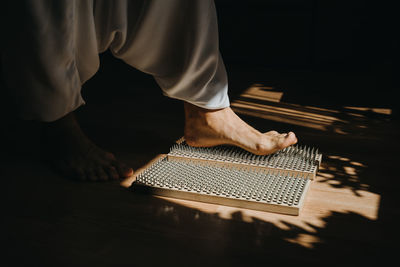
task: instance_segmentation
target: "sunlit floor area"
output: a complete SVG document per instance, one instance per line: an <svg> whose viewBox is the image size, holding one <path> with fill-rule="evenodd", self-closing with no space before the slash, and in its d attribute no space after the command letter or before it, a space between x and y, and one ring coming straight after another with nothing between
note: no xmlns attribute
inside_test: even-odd
<svg viewBox="0 0 400 267"><path fill-rule="evenodd" d="M2 181L2 236L5 256L0 259L1 266L25 265L40 266L152 266L156 265L195 266L263 266L292 263L354 266L360 264L374 264L395 256L397 241L398 196L399 122L393 119L393 110L381 103L350 104L342 90L334 101L324 98L323 94L310 96L308 92L301 96L289 83L279 87L269 72L227 68L232 77L232 107L239 116L260 130L295 131L301 144L318 147L323 155L321 168L312 184L299 216L284 215L133 193L116 182L95 183L79 182L58 175L39 161L38 126L34 123L8 119L4 113L5 128L2 132L2 157L0 174ZM105 64L96 76L85 85L83 93L88 104L76 112L82 127L91 139L137 170L159 154L168 152L170 145L183 134L183 103L163 97L153 79L138 74L119 61L110 66ZM326 87L320 82L321 90L329 90L331 81L326 81ZM279 79L284 79L286 75L281 73Z"/></svg>

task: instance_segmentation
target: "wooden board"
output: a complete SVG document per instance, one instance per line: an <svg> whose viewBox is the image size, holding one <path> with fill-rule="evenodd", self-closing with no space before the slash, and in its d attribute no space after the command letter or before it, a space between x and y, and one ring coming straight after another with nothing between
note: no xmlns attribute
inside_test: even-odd
<svg viewBox="0 0 400 267"><path fill-rule="evenodd" d="M196 201L256 210L287 214L292 215L298 215L302 206L310 184L310 179L302 177L293 176L287 173L279 173L256 169L234 169L217 163L204 161L200 164L198 162L180 161L175 158L172 162L166 155L160 155L153 160L147 165L139 170L129 181L124 183L125 187L129 187L136 192L144 192L149 194ZM192 176L198 171L201 175Z"/></svg>

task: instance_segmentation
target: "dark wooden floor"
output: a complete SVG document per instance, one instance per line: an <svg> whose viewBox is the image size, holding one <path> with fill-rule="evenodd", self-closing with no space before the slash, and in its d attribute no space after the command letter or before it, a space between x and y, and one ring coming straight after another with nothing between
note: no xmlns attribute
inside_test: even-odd
<svg viewBox="0 0 400 267"><path fill-rule="evenodd" d="M369 74L281 71L229 67L232 102L240 116L260 130L296 131L301 143L319 147L323 155L322 169L312 187L302 214L298 217L278 215L153 197L135 194L121 187L118 182L100 183L81 183L58 176L39 161L38 126L34 123L11 119L3 112L1 177L2 185L2 239L4 256L0 258L0 265L64 266L173 265L183 266L224 265L246 266L291 263L334 265L379 264L390 257L395 257L398 246L398 196L399 124L388 112L393 108L385 106L385 96L381 96L377 80ZM171 143L183 134L183 113L181 102L165 98L152 79L106 57L105 63L96 76L85 85L83 93L88 104L76 112L83 128L95 142L135 168L139 168L158 154L167 152ZM262 92L284 92L280 101L239 96L251 84ZM359 97L350 93L352 88L366 87L365 94ZM253 111L255 106L262 108L257 112Z"/></svg>

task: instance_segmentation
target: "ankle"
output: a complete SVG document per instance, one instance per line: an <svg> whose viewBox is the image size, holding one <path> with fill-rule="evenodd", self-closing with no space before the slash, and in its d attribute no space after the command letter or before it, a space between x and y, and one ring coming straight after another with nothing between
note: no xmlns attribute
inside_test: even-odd
<svg viewBox="0 0 400 267"><path fill-rule="evenodd" d="M79 125L76 120L75 116L73 112L72 112L55 121L51 122L42 122L42 130L46 132L57 132L62 131L79 128Z"/></svg>
<svg viewBox="0 0 400 267"><path fill-rule="evenodd" d="M185 118L186 122L188 122L192 120L195 120L204 119L206 115L207 111L207 110L204 109L196 106L187 102L184 102L184 106Z"/></svg>
<svg viewBox="0 0 400 267"><path fill-rule="evenodd" d="M68 149L73 147L82 146L85 150L91 142L82 131L77 121L73 112L71 112L65 116L53 122L43 122L41 129L41 141L43 145L52 146L60 146Z"/></svg>
<svg viewBox="0 0 400 267"><path fill-rule="evenodd" d="M198 125L199 126L208 126L214 122L216 118L220 121L221 117L221 112L229 108L225 108L213 110L202 108L186 102L184 102L185 118L185 123L189 125L194 124Z"/></svg>

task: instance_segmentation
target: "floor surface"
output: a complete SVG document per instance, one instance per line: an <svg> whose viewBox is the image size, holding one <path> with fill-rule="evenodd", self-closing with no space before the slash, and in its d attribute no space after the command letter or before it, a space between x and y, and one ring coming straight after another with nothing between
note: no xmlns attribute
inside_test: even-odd
<svg viewBox="0 0 400 267"><path fill-rule="evenodd" d="M241 117L260 130L294 131L299 138L299 143L318 147L323 155L322 165L317 178L312 185L300 216L292 216L135 194L120 186L119 182L94 183L79 182L57 175L39 161L38 124L11 119L3 112L1 177L2 181L2 239L4 256L0 260L2 266L108 266L131 265L152 266L157 265L196 266L245 266L293 263L336 265L372 265L390 257L395 257L397 242L398 195L399 123L393 117L394 110L385 104L385 97L379 94L375 77L365 74L341 74L330 72L275 71L240 67L229 67L232 106ZM84 86L83 94L88 104L76 111L84 131L100 146L112 152L135 169L139 168L159 154L168 152L169 145L183 135L183 108L181 102L164 97L151 77L141 74L106 55L99 73ZM368 87L361 98L349 93L352 89Z"/></svg>

